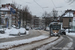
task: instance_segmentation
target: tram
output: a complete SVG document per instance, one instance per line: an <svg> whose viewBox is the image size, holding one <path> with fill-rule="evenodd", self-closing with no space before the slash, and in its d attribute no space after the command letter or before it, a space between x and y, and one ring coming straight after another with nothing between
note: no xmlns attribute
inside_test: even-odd
<svg viewBox="0 0 75 50"><path fill-rule="evenodd" d="M50 36L60 36L61 30L61 23L59 22L52 22L49 24L50 30Z"/></svg>

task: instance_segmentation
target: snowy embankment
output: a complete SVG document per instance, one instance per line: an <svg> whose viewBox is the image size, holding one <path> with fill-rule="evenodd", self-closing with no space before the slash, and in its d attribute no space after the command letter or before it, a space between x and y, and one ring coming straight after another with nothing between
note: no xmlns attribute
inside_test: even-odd
<svg viewBox="0 0 75 50"><path fill-rule="evenodd" d="M34 42L33 41L43 40L42 39L48 38L48 36L42 35L37 37L27 39L21 40L12 41L8 42L0 43L0 49L7 48L8 48L22 44Z"/></svg>
<svg viewBox="0 0 75 50"><path fill-rule="evenodd" d="M75 32L68 32L68 29L66 29L66 35L68 35L74 37L75 37Z"/></svg>
<svg viewBox="0 0 75 50"><path fill-rule="evenodd" d="M9 34L0 34L0 39L4 38L8 38L15 37L17 36L9 36Z"/></svg>
<svg viewBox="0 0 75 50"><path fill-rule="evenodd" d="M5 38L9 38L16 37L18 36L12 36L8 35L11 33L6 33L4 34L0 34L0 39ZM29 33L29 31L26 31L26 35L30 34ZM25 35L21 35L19 36L23 36Z"/></svg>
<svg viewBox="0 0 75 50"><path fill-rule="evenodd" d="M66 36L67 35L74 37L75 37L75 33L70 33L66 32Z"/></svg>
<svg viewBox="0 0 75 50"><path fill-rule="evenodd" d="M10 36L10 34L13 34L24 33L26 31L26 34L26 35L29 34L29 33L30 32L25 30L25 28L22 28L18 29L14 28L8 29L9 28L6 29L4 34L0 34L0 39L3 38L7 38L16 37L18 36ZM22 36L24 35L19 35Z"/></svg>

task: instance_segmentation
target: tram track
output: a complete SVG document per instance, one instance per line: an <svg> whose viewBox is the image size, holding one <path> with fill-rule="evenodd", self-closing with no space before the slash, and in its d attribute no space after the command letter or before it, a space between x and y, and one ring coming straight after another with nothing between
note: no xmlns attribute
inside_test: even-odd
<svg viewBox="0 0 75 50"><path fill-rule="evenodd" d="M22 49L20 47L24 46L23 47L25 48L21 50L35 50L40 47L49 43L56 41L56 40L60 38L53 37L49 37L38 41L34 41L30 43L26 44L22 44L17 46L13 46L12 48L7 48L13 50L17 50L16 47L20 48L19 50ZM52 40L51 39L51 38L55 38ZM52 41L49 41L47 40L51 40ZM31 44L32 47L30 47ZM47 42L46 43L46 41L47 41ZM38 46L38 44L39 44L39 45ZM29 47L28 48L28 46L29 46ZM27 48L26 49L26 47L27 47Z"/></svg>

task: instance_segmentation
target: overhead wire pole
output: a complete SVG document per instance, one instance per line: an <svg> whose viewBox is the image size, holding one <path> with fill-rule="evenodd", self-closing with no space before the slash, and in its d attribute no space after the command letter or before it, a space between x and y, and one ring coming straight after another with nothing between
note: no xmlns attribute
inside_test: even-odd
<svg viewBox="0 0 75 50"><path fill-rule="evenodd" d="M0 26L1 24L1 0L0 1Z"/></svg>

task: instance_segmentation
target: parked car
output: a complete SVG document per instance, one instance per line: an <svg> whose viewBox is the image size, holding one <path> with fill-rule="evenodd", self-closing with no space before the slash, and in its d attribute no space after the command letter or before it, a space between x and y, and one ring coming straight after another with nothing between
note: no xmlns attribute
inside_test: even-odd
<svg viewBox="0 0 75 50"><path fill-rule="evenodd" d="M26 26L26 30L30 30L30 27L28 26Z"/></svg>
<svg viewBox="0 0 75 50"><path fill-rule="evenodd" d="M3 34L5 33L6 26L2 25L0 25L0 33Z"/></svg>
<svg viewBox="0 0 75 50"><path fill-rule="evenodd" d="M26 29L21 27L21 28L16 29L18 28L14 28L12 27L9 33L10 33L10 35L18 36L26 34Z"/></svg>
<svg viewBox="0 0 75 50"><path fill-rule="evenodd" d="M20 34L26 34L26 29L21 27L19 30Z"/></svg>
<svg viewBox="0 0 75 50"><path fill-rule="evenodd" d="M61 29L61 35L66 35L65 29Z"/></svg>

